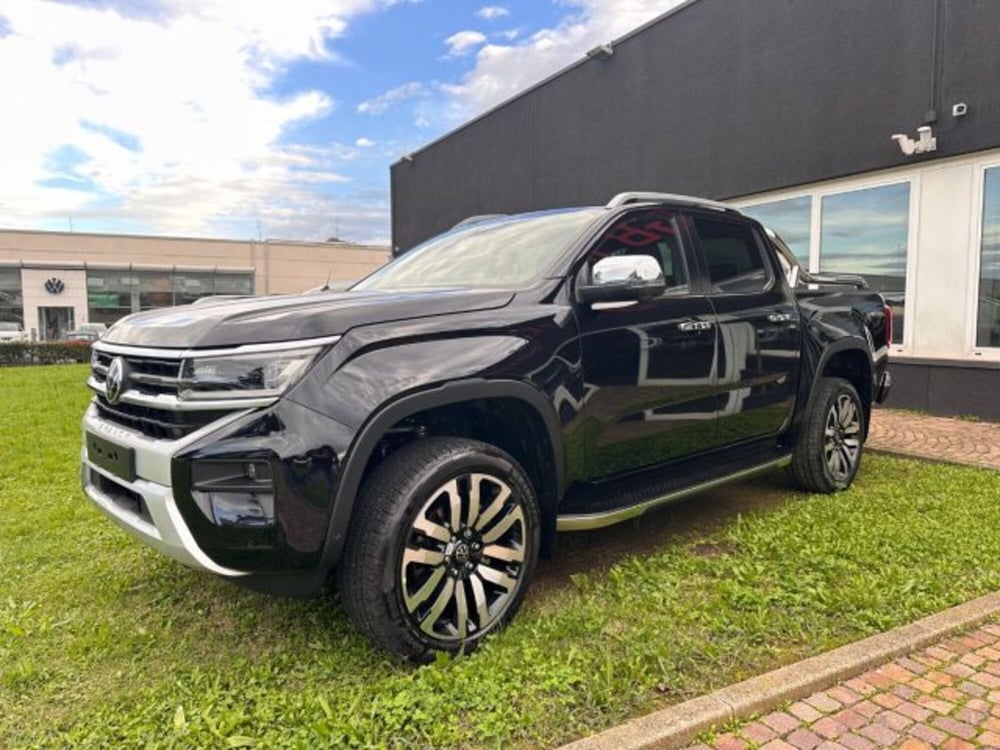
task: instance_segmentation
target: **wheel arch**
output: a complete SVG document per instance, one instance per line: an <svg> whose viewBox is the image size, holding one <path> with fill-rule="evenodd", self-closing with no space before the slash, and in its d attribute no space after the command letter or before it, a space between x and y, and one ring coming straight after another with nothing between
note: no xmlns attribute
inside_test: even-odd
<svg viewBox="0 0 1000 750"><path fill-rule="evenodd" d="M866 341L860 338L850 337L833 343L824 351L817 365L812 381L804 415L810 413L815 406L815 398L820 380L826 377L841 377L853 385L861 400L864 408L864 427L867 434L872 405L874 389L874 363Z"/></svg>
<svg viewBox="0 0 1000 750"><path fill-rule="evenodd" d="M519 381L470 380L450 383L440 387L407 395L382 406L362 427L345 457L335 495L321 563L325 570L331 569L340 558L360 487L368 473L384 456L379 455L379 447L390 430L409 419L428 414L441 415L466 408L514 408L518 426L528 429L535 449L527 454L510 438L511 430L505 430L499 438L474 433L454 435L478 439L504 449L522 464L538 494L542 519L542 536L543 552L550 549L554 540L556 507L565 490L565 470L561 427L549 400L538 389Z"/></svg>

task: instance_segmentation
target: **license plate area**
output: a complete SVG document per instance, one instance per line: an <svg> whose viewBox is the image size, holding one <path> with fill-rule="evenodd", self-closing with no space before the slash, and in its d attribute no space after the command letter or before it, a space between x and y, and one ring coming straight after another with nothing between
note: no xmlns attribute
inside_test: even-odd
<svg viewBox="0 0 1000 750"><path fill-rule="evenodd" d="M128 482L132 482L136 478L134 452L133 448L125 447L91 433L86 433L86 442L88 457L91 463L104 470Z"/></svg>

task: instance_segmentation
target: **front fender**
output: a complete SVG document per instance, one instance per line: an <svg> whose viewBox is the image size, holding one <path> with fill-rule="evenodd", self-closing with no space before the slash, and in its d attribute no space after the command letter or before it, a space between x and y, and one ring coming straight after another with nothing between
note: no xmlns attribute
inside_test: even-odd
<svg viewBox="0 0 1000 750"><path fill-rule="evenodd" d="M520 337L500 335L477 335L469 337L453 337L393 344L382 348L369 347L355 353L332 372L314 375L288 396L293 400L323 413L344 425L359 428L387 401L443 383L481 376L500 369L510 369L509 362L528 346L528 342Z"/></svg>
<svg viewBox="0 0 1000 750"><path fill-rule="evenodd" d="M359 331L345 338L287 398L322 413L354 432L354 438L341 451L341 473L336 490L321 565L331 568L339 558L357 494L372 452L390 427L409 416L428 409L484 398L515 398L527 404L544 422L553 451L552 465L556 467L557 497L562 496L565 472L560 421L548 391L553 388L551 351L564 339L560 327L535 326L533 335L507 335L491 332L433 338L418 337L400 340L380 338L373 330ZM564 373L554 380L561 382L568 376Z"/></svg>
<svg viewBox="0 0 1000 750"><path fill-rule="evenodd" d="M407 417L429 409L478 399L499 398L517 399L529 405L541 418L545 426L552 449L552 462L556 469L556 497L562 497L565 490L565 471L561 429L556 414L549 401L539 390L523 382L506 380L486 380L476 379L448 383L394 399L377 410L359 431L344 460L330 518L322 560L322 567L331 569L339 559L365 469L377 445L388 429Z"/></svg>

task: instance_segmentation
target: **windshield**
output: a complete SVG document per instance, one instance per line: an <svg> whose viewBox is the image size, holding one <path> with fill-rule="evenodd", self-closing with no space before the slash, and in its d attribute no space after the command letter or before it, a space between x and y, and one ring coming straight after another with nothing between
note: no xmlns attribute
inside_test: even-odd
<svg viewBox="0 0 1000 750"><path fill-rule="evenodd" d="M436 287L522 287L540 278L549 265L604 209L593 208L551 211L507 217L459 228L433 238L411 250L353 287L354 290L394 290Z"/></svg>

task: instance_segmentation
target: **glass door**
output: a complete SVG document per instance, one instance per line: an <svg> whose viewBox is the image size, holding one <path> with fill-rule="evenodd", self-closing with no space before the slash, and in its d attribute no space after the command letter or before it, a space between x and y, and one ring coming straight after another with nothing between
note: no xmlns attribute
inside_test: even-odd
<svg viewBox="0 0 1000 750"><path fill-rule="evenodd" d="M70 307L41 307L38 312L39 316L39 338L46 341L63 340L74 327L74 309Z"/></svg>

